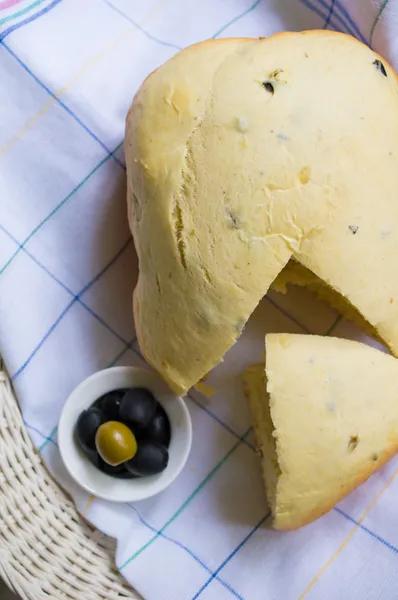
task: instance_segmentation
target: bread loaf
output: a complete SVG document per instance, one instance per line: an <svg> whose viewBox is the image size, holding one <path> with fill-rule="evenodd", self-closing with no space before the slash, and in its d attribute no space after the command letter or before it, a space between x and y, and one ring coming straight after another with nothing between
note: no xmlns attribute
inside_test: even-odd
<svg viewBox="0 0 398 600"><path fill-rule="evenodd" d="M247 370L244 377L245 389L251 407L257 447L260 455L268 502L272 511L274 528L283 530L298 528L316 519L328 511L346 495L364 481L398 451L398 359L358 342L334 338L288 334L268 334L266 338L266 365L258 365Z"/></svg>
<svg viewBox="0 0 398 600"><path fill-rule="evenodd" d="M140 275L134 296L134 312L138 340L143 354L176 392L184 393L223 358L224 354L239 336L254 308L292 257L351 304L394 352L398 355L398 85L396 75L385 60L350 36L327 31L281 34L265 39L229 39L204 42L182 51L151 75L138 91L127 118L125 149L128 179L129 218L139 258Z"/></svg>

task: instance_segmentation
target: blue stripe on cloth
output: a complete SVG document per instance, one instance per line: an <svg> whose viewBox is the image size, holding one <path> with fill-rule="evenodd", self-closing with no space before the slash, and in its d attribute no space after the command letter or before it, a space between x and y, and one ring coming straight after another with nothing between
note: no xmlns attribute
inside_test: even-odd
<svg viewBox="0 0 398 600"><path fill-rule="evenodd" d="M300 322L293 316L291 315L277 304L277 303L267 296L265 296L266 301L268 301L273 307L277 309L287 318L292 322L299 326L300 328L308 334L313 334L313 332Z"/></svg>
<svg viewBox="0 0 398 600"><path fill-rule="evenodd" d="M331 16L329 24L338 30L344 31L355 37L359 38L359 39L368 46L368 42L361 32L357 24L352 19L347 11L343 8L341 4L336 0L336 6L340 9L342 13L346 15L347 20L350 24L348 25L345 21L342 16L335 11L334 12L333 19ZM324 21L328 18L328 12L323 12L319 7L308 0L298 0L298 2L302 4L307 8L316 14ZM329 5L323 0L313 0L318 2L323 7L329 12ZM339 22L343 28L343 29L335 23Z"/></svg>
<svg viewBox="0 0 398 600"><path fill-rule="evenodd" d="M300 3L310 10L316 14L324 21L327 17L327 13L322 12L322 11L317 5L313 4L308 0L298 0L299 4Z"/></svg>
<svg viewBox="0 0 398 600"><path fill-rule="evenodd" d="M24 419L23 418L23 422L26 427L39 435L45 440L45 443L51 442L52 443L57 447L57 446L56 442L52 439L52 437L54 430L51 432L49 436L47 436L34 426L30 424Z"/></svg>
<svg viewBox="0 0 398 600"><path fill-rule="evenodd" d="M331 2L328 15L322 28L326 30L329 26L331 18L332 17L335 5L335 0L331 0Z"/></svg>
<svg viewBox="0 0 398 600"><path fill-rule="evenodd" d="M374 33L382 15L387 6L389 2L389 0L383 0L378 13L375 18L371 28L369 39L369 44L372 48L373 43L373 39Z"/></svg>
<svg viewBox="0 0 398 600"><path fill-rule="evenodd" d="M125 351L130 343L128 342L121 336L101 317L79 297L86 291L87 286L77 295L56 276L42 263L34 257L34 255L24 247L20 245L16 238L11 234L0 224L0 230L19 246L25 254L51 278L58 284L94 317L102 325L116 337L126 345ZM118 256L127 249L127 247L132 243L132 239L130 236L119 251ZM90 282L89 286L93 285L102 275L102 271Z"/></svg>
<svg viewBox="0 0 398 600"><path fill-rule="evenodd" d="M203 411L206 413L221 426L234 436L238 440L242 443L249 447L255 453L255 447L251 443L247 441L245 436L247 436L249 432L251 432L252 428L245 432L244 436L242 437L234 430L230 426L224 422L217 416L198 401L192 394L188 393L187 396L189 399ZM146 362L139 349L135 348L133 344L131 347L125 348L124 352L125 350L130 349L142 360Z"/></svg>
<svg viewBox="0 0 398 600"><path fill-rule="evenodd" d="M113 366L123 355L127 350L131 348L136 338L132 338L130 342L127 342L125 347L120 351L118 353L114 358L105 368L109 368ZM56 425L45 439L43 443L39 448L39 452L42 452L47 443L52 442L57 446L56 442L52 438L58 430L58 426Z"/></svg>
<svg viewBox="0 0 398 600"><path fill-rule="evenodd" d="M361 529L367 533L386 547L398 555L398 548L394 546L380 536L375 533L362 524L358 522L350 516L337 506L333 509L345 518L354 524L355 524Z"/></svg>
<svg viewBox="0 0 398 600"><path fill-rule="evenodd" d="M195 399L195 398L190 392L186 396L202 410L207 413L210 417L216 421L225 429L235 437L239 440L239 434L212 412L199 401ZM255 449L253 445L245 439L243 441L250 449L254 451Z"/></svg>
<svg viewBox="0 0 398 600"><path fill-rule="evenodd" d="M297 0L300 2L310 10L315 13L327 23L327 26L331 25L335 28L337 28L334 22L339 22L347 32L356 37L366 44L368 44L367 40L360 30L358 26L342 3L337 0L332 0L333 5L340 11L341 15L335 10L327 4L325 0L317 0L322 7L326 8L327 12L326 14L317 6L308 0ZM212 36L214 38L221 34L227 28L257 8L260 4L262 0L256 0L252 6L223 26L217 33Z"/></svg>
<svg viewBox="0 0 398 600"><path fill-rule="evenodd" d="M102 269L99 272L93 279L89 281L79 293L78 298L84 294L91 286L97 282L108 269L124 252L129 246L132 242L132 238L130 235L121 247L108 264Z"/></svg>
<svg viewBox="0 0 398 600"><path fill-rule="evenodd" d="M101 270L87 285L85 285L81 292L74 297L61 313L56 320L51 326L43 337L20 368L16 372L11 378L14 381L23 371L57 326L73 305L79 299L80 295L88 289L92 285L116 262L127 246L125 242L121 249L116 254ZM121 338L120 338L123 343L127 342Z"/></svg>
<svg viewBox="0 0 398 600"><path fill-rule="evenodd" d="M243 439L251 432L252 428L250 427L244 434L217 463L204 478L200 483L184 502L180 506L177 510L168 520L158 532L158 533L154 536L128 559L125 563L117 568L121 571L124 569L158 538L160 534L164 532L166 528L170 526L186 508L189 504L205 486L212 478L215 474L225 463L240 445Z"/></svg>
<svg viewBox="0 0 398 600"><path fill-rule="evenodd" d="M263 0L256 0L253 5L235 17L227 23L215 33L212 37L213 39L217 37L229 27L240 20L248 14L255 10L260 4Z"/></svg>
<svg viewBox="0 0 398 600"><path fill-rule="evenodd" d="M135 338L130 342L127 341L119 334L103 319L81 299L81 295L101 277L104 271L101 271L77 295L56 276L28 250L20 244L16 238L0 223L0 230L16 244L21 248L24 253L52 279L71 295L73 300L79 303L99 322L118 339L126 345L120 354L121 355L130 348L140 359L145 360L140 352L133 345ZM210 416L239 440L239 434L203 405L191 395L187 396L200 408ZM130 236L118 253L117 258L122 254L132 241ZM254 451L253 445L245 439L243 441L250 449ZM120 358L119 355L114 362ZM51 330L54 331L55 327Z"/></svg>
<svg viewBox="0 0 398 600"><path fill-rule="evenodd" d="M37 265L45 272L55 281L66 291L75 298L75 293L50 271L37 259L31 253L0 223L0 230L10 239L25 253L30 257L33 262Z"/></svg>
<svg viewBox="0 0 398 600"><path fill-rule="evenodd" d="M129 350L133 350L134 352L134 348L133 345L136 339L136 337L135 337L130 340L130 341L126 343L125 347L119 352L118 353L112 361L108 364L106 368L111 368L123 355L123 354Z"/></svg>
<svg viewBox="0 0 398 600"><path fill-rule="evenodd" d="M59 323L67 313L71 307L75 302L74 298L64 309L54 323L53 323L39 343L34 349L26 360L16 372L11 377L11 381L15 381L18 377L23 371L43 345L48 338L55 329Z"/></svg>
<svg viewBox="0 0 398 600"><path fill-rule="evenodd" d="M53 0L53 2L45 7L41 10L36 13L17 23L11 26L0 33L0 42L11 33L16 30L25 25L39 18L51 10L63 0Z"/></svg>
<svg viewBox="0 0 398 600"><path fill-rule="evenodd" d="M204 569L210 574L213 575L213 573L209 567L191 550L186 546L180 542L174 539L159 531L144 520L135 506L131 504L126 504L130 508L134 510L142 524L153 532L157 534L161 537L177 546L182 549L187 553ZM215 576L216 580L220 583L238 599L243 600L243 599L234 589L228 582L226 582L217 576Z"/></svg>
<svg viewBox="0 0 398 600"><path fill-rule="evenodd" d="M48 443L51 442L58 448L58 443L53 440L53 436L57 433L58 429L58 425L56 425L51 431L50 433L39 448L39 452L41 452Z"/></svg>
<svg viewBox="0 0 398 600"><path fill-rule="evenodd" d="M103 164L107 162L112 155L117 152L122 145L122 141L114 150L100 161L58 205L37 225L19 246L19 247L14 253L6 262L0 270L0 275L2 274L28 242L37 232L42 226L50 220L67 201L71 199L74 195L96 172Z"/></svg>
<svg viewBox="0 0 398 600"><path fill-rule="evenodd" d="M192 402L202 410L208 414L211 418L217 422L237 439L241 439L241 436L234 430L200 402L190 393L188 393L187 396ZM142 355L139 349L133 347L132 349L134 353L138 356L144 361L146 360ZM245 444L253 451L255 451L253 445L244 438L241 442Z"/></svg>
<svg viewBox="0 0 398 600"><path fill-rule="evenodd" d="M362 33L358 25L352 17L346 8L343 3L338 0L335 0L335 5L342 14L346 19L350 25L352 34L355 37L357 37L366 44L368 45L368 42L366 38Z"/></svg>
<svg viewBox="0 0 398 600"><path fill-rule="evenodd" d="M218 568L213 574L207 581L193 597L192 600L196 600L214 579L218 574L228 563L241 549L271 514L270 510L252 529L249 533L240 543L229 555L221 564Z"/></svg>
<svg viewBox="0 0 398 600"><path fill-rule="evenodd" d="M108 366L109 367L113 365L128 349L132 350L139 358L145 362L145 360L140 351L134 347L135 337L128 343L93 311L80 300L78 300L90 313L95 318L121 341L125 343L125 346ZM245 444L255 453L255 447L245 439L241 439L238 433L205 406L191 394L187 394L188 398L196 405L236 438L240 440ZM56 281L63 287L68 290L65 285L48 271L45 266L38 262L30 253L26 251L29 256L40 266ZM324 335L328 335L331 331L341 319L341 315L339 315L333 324ZM0 228L9 235L1 225Z"/></svg>
<svg viewBox="0 0 398 600"><path fill-rule="evenodd" d="M292 322L299 326L304 331L310 335L314 335L314 332L309 329L302 323L278 305L277 303L267 296L265 296L265 300L266 300L274 307L278 310L288 319ZM338 324L343 318L340 313L332 324L326 331L326 332L321 335L325 336L329 336Z"/></svg>
<svg viewBox="0 0 398 600"><path fill-rule="evenodd" d="M343 318L341 314L340 313L332 324L326 331L323 335L326 337L330 336L331 334L339 323L341 322Z"/></svg>
<svg viewBox="0 0 398 600"><path fill-rule="evenodd" d="M77 302L90 314L106 329L116 337L120 341L126 345L124 351L130 349L134 350L132 344L135 340L134 338L133 342L129 342L125 339L117 332L101 317L89 306L83 301L82 301L80 297L77 297ZM130 244L130 240L129 242L128 246Z"/></svg>
<svg viewBox="0 0 398 600"><path fill-rule="evenodd" d="M36 83L50 95L88 134L93 139L107 152L109 157L110 157L125 171L126 167L108 147L63 101L45 85L10 47L2 40L0 40L0 44L18 63L36 82Z"/></svg>
<svg viewBox="0 0 398 600"><path fill-rule="evenodd" d="M147 31L142 27L128 15L120 9L112 4L109 0L102 0L106 5L122 17L128 21L137 29L142 33L149 39L160 45L178 50L179 51L183 49L181 47L169 42L161 40L153 35Z"/></svg>

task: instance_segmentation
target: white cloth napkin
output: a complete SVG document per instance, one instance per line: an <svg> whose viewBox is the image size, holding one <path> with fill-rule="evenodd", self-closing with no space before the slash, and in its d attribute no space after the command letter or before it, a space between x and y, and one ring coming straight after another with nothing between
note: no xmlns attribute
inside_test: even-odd
<svg viewBox="0 0 398 600"><path fill-rule="evenodd" d="M259 306L239 342L208 380L216 391L210 399L194 389L187 400L194 427L193 449L184 472L167 491L148 501L117 506L90 498L67 477L58 453L56 428L63 402L74 387L92 372L114 364L143 365L135 339L131 310L131 294L136 276L136 260L126 221L124 157L122 147L125 115L137 88L148 73L184 46L210 37L266 36L280 30L327 28L349 32L374 47L398 67L398 0L79 0L1 0L0 7L0 348L15 386L28 430L51 472L73 496L80 511L97 527L118 540L116 563L126 578L147 600L229 600L234 597L247 600L347 599L354 600L397 599L398 499L397 460L392 462L321 520L296 532L282 534L267 529L267 512L258 461L255 456L247 406L241 391L240 373L245 366L262 359L264 331L313 332L364 338L355 328L340 321L336 313L299 288L286 297L271 293Z"/></svg>

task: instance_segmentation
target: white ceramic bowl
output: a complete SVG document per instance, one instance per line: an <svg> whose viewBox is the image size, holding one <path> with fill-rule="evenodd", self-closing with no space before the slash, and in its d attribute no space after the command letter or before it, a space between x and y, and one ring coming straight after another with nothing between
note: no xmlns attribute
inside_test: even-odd
<svg viewBox="0 0 398 600"><path fill-rule="evenodd" d="M85 380L72 392L66 402L61 415L58 431L58 440L60 453L67 470L76 482L94 496L116 502L130 502L148 498L160 492L169 486L179 474L187 461L192 441L192 427L189 412L182 398L174 395L163 381L154 372L130 367L113 367L96 373ZM74 432L77 420L81 412L91 406L93 402L106 393L112 390L131 387L143 387L149 389L166 411L171 425L171 439L169 449L169 462L167 467L161 474L128 480L117 479L103 473L91 464L77 443Z"/></svg>

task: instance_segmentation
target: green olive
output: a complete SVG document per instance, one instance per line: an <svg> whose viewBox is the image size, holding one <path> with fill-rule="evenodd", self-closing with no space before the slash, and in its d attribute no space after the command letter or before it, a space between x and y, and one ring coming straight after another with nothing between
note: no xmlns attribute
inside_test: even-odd
<svg viewBox="0 0 398 600"><path fill-rule="evenodd" d="M133 433L125 424L115 421L108 421L99 427L96 434L95 442L97 450L102 459L108 464L115 467L133 458L137 451L137 444L136 439Z"/></svg>

